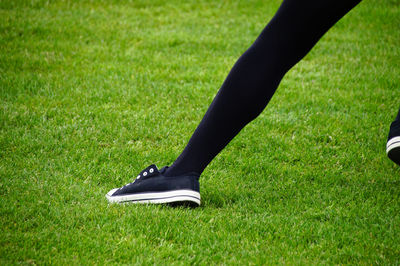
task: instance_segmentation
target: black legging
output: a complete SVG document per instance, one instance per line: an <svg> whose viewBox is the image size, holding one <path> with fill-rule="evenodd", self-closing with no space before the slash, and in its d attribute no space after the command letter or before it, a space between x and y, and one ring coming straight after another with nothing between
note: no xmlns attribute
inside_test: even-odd
<svg viewBox="0 0 400 266"><path fill-rule="evenodd" d="M211 161L239 132L243 127L259 115L269 102L285 73L304 57L324 34L342 17L362 0L284 0L277 12L252 45L239 59L233 67L186 147L177 159L165 174L169 176L183 174L189 172L196 172L200 174Z"/></svg>

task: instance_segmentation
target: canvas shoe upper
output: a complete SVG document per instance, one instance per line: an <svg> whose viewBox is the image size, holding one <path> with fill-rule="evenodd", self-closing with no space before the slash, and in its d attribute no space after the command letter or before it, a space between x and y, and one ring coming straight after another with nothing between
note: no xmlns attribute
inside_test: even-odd
<svg viewBox="0 0 400 266"><path fill-rule="evenodd" d="M137 203L171 203L175 202L188 203L192 205L200 205L199 181L199 175L196 173L189 173L184 175L171 177L163 175L168 167L165 167L160 170L154 164L141 171L134 181L120 188L113 189L105 195L109 202L116 202L120 203L124 202Z"/></svg>

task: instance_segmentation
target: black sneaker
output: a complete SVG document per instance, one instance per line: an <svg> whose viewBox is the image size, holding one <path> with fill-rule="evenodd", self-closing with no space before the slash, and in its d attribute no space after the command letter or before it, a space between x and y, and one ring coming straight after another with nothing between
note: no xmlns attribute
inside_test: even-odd
<svg viewBox="0 0 400 266"><path fill-rule="evenodd" d="M390 128L389 135L387 143L386 150L388 157L394 162L400 166L400 121L398 120L397 120L392 123Z"/></svg>
<svg viewBox="0 0 400 266"><path fill-rule="evenodd" d="M198 206L200 205L199 181L199 175L196 173L190 173L185 175L169 177L162 175L168 167L165 167L160 170L153 164L142 171L133 182L126 185L120 188L113 189L106 194L108 201L112 203L148 203L157 204L170 203L172 204Z"/></svg>

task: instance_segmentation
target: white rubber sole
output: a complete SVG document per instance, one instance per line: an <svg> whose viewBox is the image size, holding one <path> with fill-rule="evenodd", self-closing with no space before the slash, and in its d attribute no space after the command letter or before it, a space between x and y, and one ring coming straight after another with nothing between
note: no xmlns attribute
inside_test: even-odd
<svg viewBox="0 0 400 266"><path fill-rule="evenodd" d="M106 194L107 200L111 203L126 203L147 204L149 203L154 204L158 204L180 202L188 202L193 203L199 206L200 204L200 193L195 191L189 190L179 190L164 192L157 192L136 194L120 196L110 196L118 189L114 189L110 191Z"/></svg>
<svg viewBox="0 0 400 266"><path fill-rule="evenodd" d="M386 148L386 153L388 154L392 149L400 147L400 136L396 137L394 137L390 139L387 143Z"/></svg>

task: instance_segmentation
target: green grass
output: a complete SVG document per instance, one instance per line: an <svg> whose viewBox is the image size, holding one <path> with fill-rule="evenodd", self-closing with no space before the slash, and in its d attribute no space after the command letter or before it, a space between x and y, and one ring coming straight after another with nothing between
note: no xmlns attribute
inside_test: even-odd
<svg viewBox="0 0 400 266"><path fill-rule="evenodd" d="M399 107L400 6L398 0L370 0L362 3L329 31L306 58L288 73L266 110L239 134L205 171L201 177L202 206L196 209L174 208L159 206L108 205L104 196L108 190L132 180L140 170L154 162L159 166L171 164L184 147L234 62L254 40L279 6L280 1L46 1L14 1L2 0L0 6L0 264L220 264L400 264L400 168L386 158L385 145L389 125Z"/></svg>

